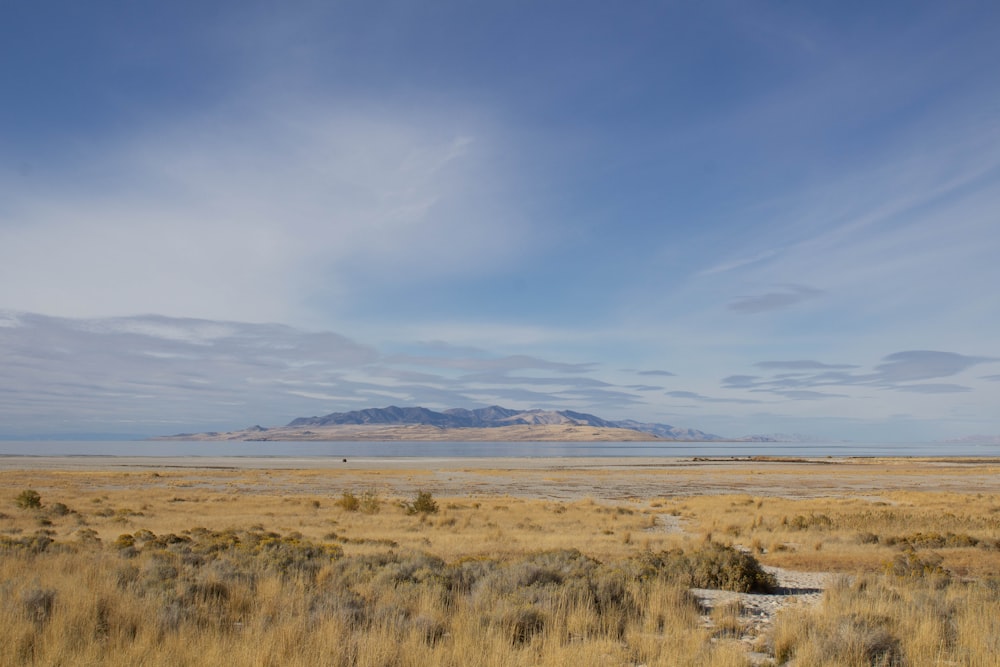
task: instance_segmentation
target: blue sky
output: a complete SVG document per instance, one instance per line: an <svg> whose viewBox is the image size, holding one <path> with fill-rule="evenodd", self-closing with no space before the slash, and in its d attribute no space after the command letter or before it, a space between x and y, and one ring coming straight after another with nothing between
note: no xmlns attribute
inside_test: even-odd
<svg viewBox="0 0 1000 667"><path fill-rule="evenodd" d="M924 440L1000 432L1000 82L1000 8L992 3L562 2L9 2L0 8L0 435L145 434L283 423L295 417L380 405L542 407L661 422L728 435L794 431L828 438Z"/></svg>

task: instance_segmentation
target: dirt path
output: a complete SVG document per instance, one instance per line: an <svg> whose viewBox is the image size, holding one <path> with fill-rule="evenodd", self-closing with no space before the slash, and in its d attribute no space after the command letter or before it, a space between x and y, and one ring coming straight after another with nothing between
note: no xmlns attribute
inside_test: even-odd
<svg viewBox="0 0 1000 667"><path fill-rule="evenodd" d="M731 606L737 611L740 629L733 634L746 648L749 657L756 665L771 660L771 656L758 651L760 641L770 630L778 613L796 606L814 606L821 602L825 590L831 583L835 575L831 573L799 572L771 566L762 566L777 578L779 587L773 594L739 593L712 589L690 589L705 610L703 621L706 627L714 629L718 626L711 613L717 608Z"/></svg>

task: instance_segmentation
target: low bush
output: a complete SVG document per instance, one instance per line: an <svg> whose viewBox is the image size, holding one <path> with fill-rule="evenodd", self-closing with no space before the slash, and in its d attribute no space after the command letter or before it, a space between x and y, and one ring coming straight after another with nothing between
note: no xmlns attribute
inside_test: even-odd
<svg viewBox="0 0 1000 667"><path fill-rule="evenodd" d="M416 496L413 501L404 503L404 508L408 514L430 514L437 513L439 508L431 493L422 490L417 492Z"/></svg>
<svg viewBox="0 0 1000 667"><path fill-rule="evenodd" d="M37 509L42 506L40 494L34 490L30 489L25 489L16 497L15 501L18 507L22 509Z"/></svg>
<svg viewBox="0 0 1000 667"><path fill-rule="evenodd" d="M646 575L662 574L692 587L728 590L738 592L770 593L777 589L777 580L773 575L765 571L757 560L750 554L722 544L709 542L696 551L688 553L681 550L646 554L640 559Z"/></svg>
<svg viewBox="0 0 1000 667"><path fill-rule="evenodd" d="M933 578L946 581L950 578L950 574L941 564L943 559L935 554L918 554L915 550L909 549L885 564L884 569L885 573L896 577L912 579Z"/></svg>
<svg viewBox="0 0 1000 667"><path fill-rule="evenodd" d="M885 544L891 546L901 546L909 549L930 548L942 548L947 547L952 548L975 547L980 544L980 540L968 534L957 534L950 532L944 534L933 532L926 533L918 532L912 534L890 537L884 540Z"/></svg>
<svg viewBox="0 0 1000 667"><path fill-rule="evenodd" d="M376 491L370 489L363 492L360 499L359 509L362 513L371 515L376 514L380 511L381 505L381 501Z"/></svg>
<svg viewBox="0 0 1000 667"><path fill-rule="evenodd" d="M63 517L73 512L68 506L61 502L58 502L51 505L50 512L55 516Z"/></svg>
<svg viewBox="0 0 1000 667"><path fill-rule="evenodd" d="M352 492L344 490L337 501L335 501L335 505L348 512L355 512L360 509L361 501Z"/></svg>

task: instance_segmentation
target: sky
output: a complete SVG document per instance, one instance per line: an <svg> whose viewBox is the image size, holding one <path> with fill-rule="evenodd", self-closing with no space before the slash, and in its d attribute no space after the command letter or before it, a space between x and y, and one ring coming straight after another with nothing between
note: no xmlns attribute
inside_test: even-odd
<svg viewBox="0 0 1000 667"><path fill-rule="evenodd" d="M283 424L296 417L387 405L572 409L609 418L659 422L729 436L783 433L865 441L926 441L1000 432L1000 5L988 2L466 2L462 1L104 2L0 0L0 437L136 436Z"/></svg>

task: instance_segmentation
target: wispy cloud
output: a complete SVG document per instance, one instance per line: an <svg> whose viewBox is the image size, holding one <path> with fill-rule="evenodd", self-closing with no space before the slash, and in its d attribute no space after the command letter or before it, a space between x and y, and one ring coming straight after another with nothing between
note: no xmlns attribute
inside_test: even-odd
<svg viewBox="0 0 1000 667"><path fill-rule="evenodd" d="M518 370L540 370L555 371L567 373L583 373L593 370L595 363L566 363L549 361L526 355L512 355L499 358L480 358L432 356L395 355L388 358L387 361L394 364L457 369L467 371L497 371L506 372Z"/></svg>
<svg viewBox="0 0 1000 667"><path fill-rule="evenodd" d="M785 398L793 400L817 401L832 398L847 398L846 394L837 394L825 392L819 392L808 390L774 390L773 392Z"/></svg>
<svg viewBox="0 0 1000 667"><path fill-rule="evenodd" d="M764 401L750 399L728 398L708 397L695 392L683 391L670 391L665 394L673 398L678 398L694 400L699 402L712 403L754 404L761 403Z"/></svg>
<svg viewBox="0 0 1000 667"><path fill-rule="evenodd" d="M759 376L739 375L732 375L722 379L722 386L726 388L750 388L758 386Z"/></svg>
<svg viewBox="0 0 1000 667"><path fill-rule="evenodd" d="M894 353L885 357L884 362L875 367L875 374L870 380L874 383L890 384L952 376L977 365L999 360L994 358L978 356L968 356L950 352L918 350Z"/></svg>
<svg viewBox="0 0 1000 667"><path fill-rule="evenodd" d="M894 388L897 391L916 393L935 394L962 393L973 391L970 388L965 386L945 383L928 383L924 384L918 384L898 386Z"/></svg>
<svg viewBox="0 0 1000 667"><path fill-rule="evenodd" d="M848 364L830 364L812 360L794 360L790 361L766 361L754 363L754 366L763 369L783 369L799 371L826 369L847 369L858 368L858 365Z"/></svg>
<svg viewBox="0 0 1000 667"><path fill-rule="evenodd" d="M922 381L953 376L980 365L1000 361L994 357L964 355L951 352L923 350L913 350L893 353L887 356L869 372L848 372L861 366L853 364L830 364L809 360L759 362L753 365L761 369L795 371L776 374L769 377L742 375L723 377L722 386L731 389L746 389L757 392L768 392L795 399L815 399L831 397L846 397L845 394L816 393L812 388L827 387L868 387L914 393L963 393L971 390L966 386L950 383L927 383Z"/></svg>
<svg viewBox="0 0 1000 667"><path fill-rule="evenodd" d="M776 256L779 252L778 250L768 249L760 252L750 257L746 257L715 265L699 272L697 275L704 276L708 276L716 274L725 273L741 268L758 263Z"/></svg>
<svg viewBox="0 0 1000 667"><path fill-rule="evenodd" d="M770 292L758 295L742 297L730 303L728 308L738 312L750 314L786 309L807 301L823 296L826 292L815 288L799 285L791 285L778 292Z"/></svg>

